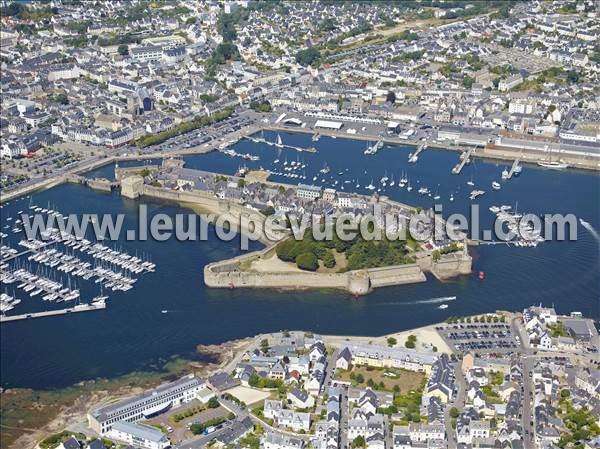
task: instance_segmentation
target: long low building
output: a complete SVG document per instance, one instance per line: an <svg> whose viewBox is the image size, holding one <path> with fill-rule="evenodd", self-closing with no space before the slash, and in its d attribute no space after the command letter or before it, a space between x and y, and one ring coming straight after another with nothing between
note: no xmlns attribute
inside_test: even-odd
<svg viewBox="0 0 600 449"><path fill-rule="evenodd" d="M199 393L205 386L205 382L192 374L170 383L164 384L139 396L133 397L120 402L95 409L88 413L88 423L90 428L100 434L104 434L110 431L114 424L122 421L133 422L148 418L172 408L191 401L197 397Z"/></svg>
<svg viewBox="0 0 600 449"><path fill-rule="evenodd" d="M124 422L114 423L112 429L108 432L108 436L117 440L140 447L150 449L164 449L170 447L170 442L168 438L163 432L156 428L150 426Z"/></svg>
<svg viewBox="0 0 600 449"><path fill-rule="evenodd" d="M317 120L314 126L316 128L323 128L327 129L338 130L342 128L343 124L342 122L338 122L326 120Z"/></svg>
<svg viewBox="0 0 600 449"><path fill-rule="evenodd" d="M390 348L376 345L360 344L348 345L346 348L350 354L352 364L357 365L362 365L386 368L401 368L414 371L421 371L429 373L433 364L437 361L437 356L433 354L420 352L412 349L404 348ZM336 367L343 368L343 363L336 362ZM343 349L340 353L340 357L347 352Z"/></svg>

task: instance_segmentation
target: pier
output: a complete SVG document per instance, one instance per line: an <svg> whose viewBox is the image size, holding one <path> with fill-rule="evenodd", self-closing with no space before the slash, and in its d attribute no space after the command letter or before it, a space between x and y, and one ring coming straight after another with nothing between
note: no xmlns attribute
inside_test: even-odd
<svg viewBox="0 0 600 449"><path fill-rule="evenodd" d="M411 163L416 163L418 160L418 158L422 151L424 151L427 147L427 142L423 144L419 145L415 153L411 153L409 156L408 161Z"/></svg>
<svg viewBox="0 0 600 449"><path fill-rule="evenodd" d="M284 144L280 144L275 142L267 141L266 139L259 137L258 138L250 136L245 136L246 139L251 141L255 143L265 143L270 146L273 146L277 148L283 149L285 148L295 150L299 152L306 152L315 153L317 152L316 148L312 147L305 148ZM289 129L285 131L290 131Z"/></svg>
<svg viewBox="0 0 600 449"><path fill-rule="evenodd" d="M458 163L452 170L452 174L460 174L465 165L469 162L471 156L474 151L474 148L469 148L466 152L462 152L460 156L460 159Z"/></svg>
<svg viewBox="0 0 600 449"><path fill-rule="evenodd" d="M41 312L35 312L24 314L8 316L0 315L0 323L23 320L33 318L38 318L42 317L64 315L72 313L98 310L102 310L106 308L106 303L102 302L103 303L91 304L81 304L73 307L56 310L52 310Z"/></svg>
<svg viewBox="0 0 600 449"><path fill-rule="evenodd" d="M18 253L13 254L2 259L2 262L8 262L25 255L31 253L37 253L38 251L43 249L51 245L59 242L59 240L52 240L42 245L37 248L29 248L25 250Z"/></svg>
<svg viewBox="0 0 600 449"><path fill-rule="evenodd" d="M513 176L515 172L520 166L520 160L518 157L513 163L508 175L508 179L511 179Z"/></svg>

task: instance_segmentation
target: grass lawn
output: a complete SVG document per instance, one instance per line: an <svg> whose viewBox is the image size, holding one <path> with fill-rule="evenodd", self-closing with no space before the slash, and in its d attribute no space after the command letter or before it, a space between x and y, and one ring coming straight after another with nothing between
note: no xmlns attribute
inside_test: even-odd
<svg viewBox="0 0 600 449"><path fill-rule="evenodd" d="M343 371L336 371L336 379L344 381L351 381L353 386L362 387L367 387L369 379L372 379L376 386L383 382L384 387L379 390L392 392L396 385L400 388L400 392L405 393L409 391L419 389L422 383L425 378L425 374L421 372L416 372L394 368L379 368L360 366L354 366L351 370ZM354 380L350 378L352 372L354 378L360 374L364 377L364 382L358 383Z"/></svg>

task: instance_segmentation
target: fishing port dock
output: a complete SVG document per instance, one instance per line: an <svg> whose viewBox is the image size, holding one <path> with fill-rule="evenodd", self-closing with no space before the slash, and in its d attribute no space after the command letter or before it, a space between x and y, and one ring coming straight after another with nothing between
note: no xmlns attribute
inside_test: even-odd
<svg viewBox="0 0 600 449"><path fill-rule="evenodd" d="M79 304L72 307L55 310L51 310L40 312L35 312L9 316L0 315L0 323L23 320L37 318L52 316L64 315L72 313L101 310L106 308L106 302L97 302L92 304Z"/></svg>

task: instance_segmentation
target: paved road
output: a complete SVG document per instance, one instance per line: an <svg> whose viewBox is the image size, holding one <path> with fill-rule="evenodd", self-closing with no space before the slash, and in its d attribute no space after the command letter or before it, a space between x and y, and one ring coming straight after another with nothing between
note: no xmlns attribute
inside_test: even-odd
<svg viewBox="0 0 600 449"><path fill-rule="evenodd" d="M349 414L348 393L348 387L344 386L342 389L342 393L340 405L340 443L339 447L342 449L347 449L349 445L347 437L348 425ZM387 446L390 448L394 446Z"/></svg>
<svg viewBox="0 0 600 449"><path fill-rule="evenodd" d="M461 362L457 361L455 365L455 381L457 392L452 401L446 405L444 411L445 423L448 446L449 449L456 449L457 446L456 433L452 426L452 419L450 416L450 408L455 407L459 410L464 409L466 388L466 382L461 369Z"/></svg>

